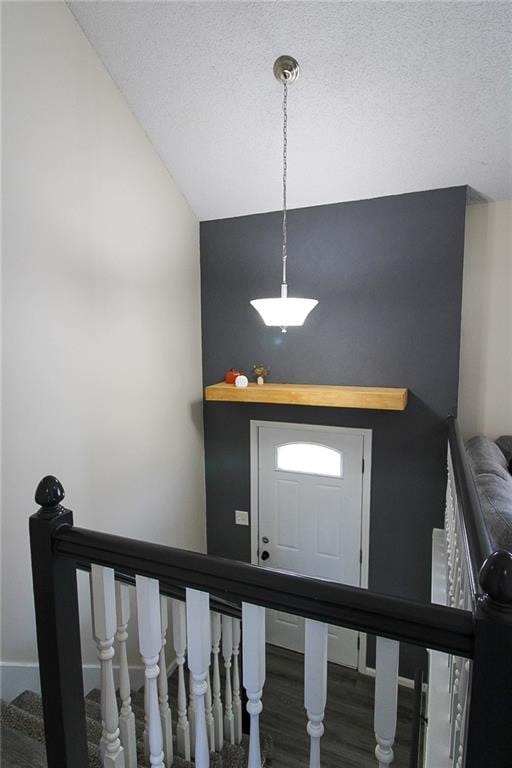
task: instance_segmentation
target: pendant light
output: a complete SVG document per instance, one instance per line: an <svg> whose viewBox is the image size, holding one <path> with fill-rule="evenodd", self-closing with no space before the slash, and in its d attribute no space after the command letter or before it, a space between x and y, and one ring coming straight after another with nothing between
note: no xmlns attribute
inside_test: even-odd
<svg viewBox="0 0 512 768"><path fill-rule="evenodd" d="M282 242L282 274L281 293L280 297L259 299L253 300L250 303L258 312L267 326L276 326L281 327L281 332L286 333L289 326L302 326L307 316L318 303L317 299L293 298L288 298L287 266L287 119L288 85L296 80L299 76L299 66L297 61L289 55L280 56L275 62L273 69L275 77L283 86L283 100L282 104L283 114L283 173L282 177L283 193Z"/></svg>

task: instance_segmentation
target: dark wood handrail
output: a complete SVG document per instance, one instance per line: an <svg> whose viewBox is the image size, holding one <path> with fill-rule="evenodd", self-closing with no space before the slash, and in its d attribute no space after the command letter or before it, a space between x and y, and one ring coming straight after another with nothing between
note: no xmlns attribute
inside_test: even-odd
<svg viewBox="0 0 512 768"><path fill-rule="evenodd" d="M232 603L249 602L277 610L446 652L471 657L474 638L473 615L469 612L437 605L419 603L333 582L156 544L70 526L62 526L54 533L54 552L58 557L71 558L79 568L87 569L91 563L112 567L120 574L133 578L138 574L159 579L163 591L171 595L176 588L190 587L203 590Z"/></svg>
<svg viewBox="0 0 512 768"><path fill-rule="evenodd" d="M214 594L210 594L210 610L238 619L242 618L241 602L236 603L222 598ZM164 596L186 602L186 590L185 586L180 586L166 582L167 583L159 582L159 591ZM135 587L136 583L135 576L126 573L112 566L115 574L115 580L123 583L129 586ZM86 571L91 571L91 563L79 562L75 564L79 570Z"/></svg>

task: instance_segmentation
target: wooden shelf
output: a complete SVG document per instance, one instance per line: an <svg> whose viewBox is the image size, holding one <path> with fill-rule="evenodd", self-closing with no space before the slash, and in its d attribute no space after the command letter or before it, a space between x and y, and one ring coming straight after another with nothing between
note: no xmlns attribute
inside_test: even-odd
<svg viewBox="0 0 512 768"><path fill-rule="evenodd" d="M260 385L251 382L247 388L238 388L233 385L222 382L205 388L205 400L216 402L237 402L278 404L387 410L402 411L406 409L408 392L407 388L368 387L267 383Z"/></svg>

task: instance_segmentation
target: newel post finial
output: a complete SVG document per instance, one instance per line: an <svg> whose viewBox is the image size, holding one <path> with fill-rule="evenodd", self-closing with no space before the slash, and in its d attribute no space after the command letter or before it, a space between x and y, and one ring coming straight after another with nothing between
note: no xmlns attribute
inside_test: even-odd
<svg viewBox="0 0 512 768"><path fill-rule="evenodd" d="M62 511L61 502L65 499L65 494L63 486L57 478L49 475L43 478L39 483L36 490L35 497L35 502L41 506L39 513L51 516L58 514Z"/></svg>
<svg viewBox="0 0 512 768"><path fill-rule="evenodd" d="M512 615L512 553L505 550L497 550L488 557L482 566L479 576L480 584L484 592L483 607L487 613L491 612L495 616L508 614Z"/></svg>
<svg viewBox="0 0 512 768"><path fill-rule="evenodd" d="M34 500L41 506L29 519L30 543L39 664L47 758L48 766L71 766L75 768L88 768L88 758L81 648L79 610L76 571L76 560L58 556L56 540L63 528L71 529L73 525L73 513L61 505L65 495L63 487L56 477L48 476L39 481Z"/></svg>

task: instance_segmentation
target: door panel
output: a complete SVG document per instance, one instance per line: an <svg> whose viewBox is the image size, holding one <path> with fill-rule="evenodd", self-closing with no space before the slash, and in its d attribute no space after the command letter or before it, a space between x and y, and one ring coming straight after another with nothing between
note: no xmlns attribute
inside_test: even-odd
<svg viewBox="0 0 512 768"><path fill-rule="evenodd" d="M318 489L318 499L319 503L316 512L314 526L316 530L314 555L317 557L330 557L339 558L341 555L341 544L339 532L339 511L341 508L341 489L334 487L324 487Z"/></svg>
<svg viewBox="0 0 512 768"><path fill-rule="evenodd" d="M277 496L276 510L277 518L276 545L279 548L292 549L297 551L299 543L298 497L298 482L279 479L276 484Z"/></svg>
<svg viewBox="0 0 512 768"><path fill-rule="evenodd" d="M361 539L363 435L342 432L302 429L270 426L259 427L258 453L259 535L258 552L268 551L268 559L259 561L261 565L318 577L354 586L360 586L360 555ZM269 642L303 652L304 644L304 622L301 618L269 610L267 624L267 638ZM357 632L330 626L329 633L329 660L357 668ZM269 540L263 544L263 537Z"/></svg>

